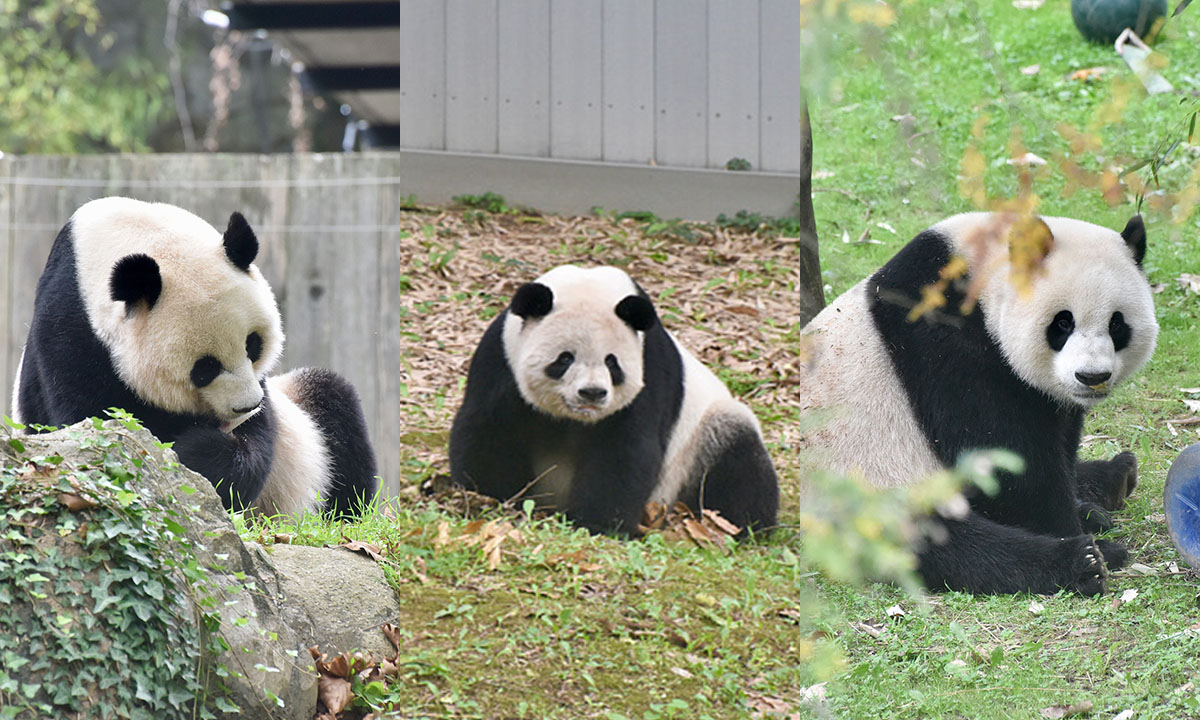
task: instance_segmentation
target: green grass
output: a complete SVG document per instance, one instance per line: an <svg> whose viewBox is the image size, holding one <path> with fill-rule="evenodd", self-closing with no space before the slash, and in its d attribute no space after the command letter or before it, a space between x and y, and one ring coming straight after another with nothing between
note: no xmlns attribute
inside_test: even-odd
<svg viewBox="0 0 1200 720"><path fill-rule="evenodd" d="M1197 217L1178 223L1147 208L1149 280L1166 288L1155 297L1161 330L1157 353L1145 371L1098 408L1088 422L1084 457L1103 457L1131 448L1141 462L1141 482L1112 535L1128 544L1139 567L1111 577L1109 594L1099 598L939 594L924 602L886 584L851 585L824 580L805 569L802 544L787 533L725 552L663 541L625 542L590 536L553 519L517 519L522 540L505 543L500 566L492 570L478 547L438 541L439 525L454 539L473 521L429 500L399 501L391 514L341 528L306 519L298 527L245 528L245 537L270 541L274 532L291 532L294 542L329 544L349 535L387 548L386 570L406 610L400 681L369 691L376 708L392 703L400 717L647 718L750 717L769 708L808 716L804 690L826 678L824 713L847 718L907 717L1036 718L1048 706L1092 703L1091 717L1109 718L1131 709L1136 718L1200 717L1197 620L1200 585L1193 571L1170 572L1177 558L1161 515L1165 473L1179 450L1199 440L1194 425L1169 429L1166 420L1187 414L1180 388L1200 387L1200 298L1183 293L1174 278L1200 268ZM1157 47L1171 62L1163 74L1186 95L1148 97L1128 90L1129 73L1110 47L1085 44L1072 26L1066 0L1050 0L1038 10L1018 10L1009 2L927 1L898 4L896 23L882 31L846 26L825 35L820 91L812 99L816 212L827 298L842 292L884 262L909 238L938 219L974 207L959 195L957 175L978 118L991 118L976 145L987 161L987 191L998 199L1016 193L1019 173L1005 163L1013 127L1029 150L1049 161L1034 182L1040 212L1081 218L1119 229L1136 209L1131 194L1110 205L1092 188L1065 195L1066 179L1057 158L1070 151L1059 125L1097 132L1102 147L1073 157L1086 169L1126 168L1154 153L1187 119L1200 75L1200 9L1190 9L1171 22ZM583 256L621 263L641 254L668 264L673 243L689 243L690 225L665 223L649 232L635 224L602 240L587 236L561 247L564 259ZM772 439L804 422L788 408L774 407L754 374L731 370L723 376L755 409ZM439 426L422 425L415 409L410 480L428 477L445 465ZM1158 172L1164 191L1175 194L1188 185L1199 150L1185 143ZM414 270L413 282L456 261L445 245ZM786 439L771 441L786 484L797 482ZM767 286L779 268L763 264L757 274L738 274L736 284ZM444 377L442 401L452 407L461 395L460 381ZM1098 81L1071 80L1070 73L1099 65L1109 69ZM1124 93L1129 101L1116 121L1100 114ZM704 321L683 311L671 315L674 328ZM465 296L454 301L482 313L480 298ZM868 229L875 244L842 243ZM794 498L780 520L796 523Z"/></svg>

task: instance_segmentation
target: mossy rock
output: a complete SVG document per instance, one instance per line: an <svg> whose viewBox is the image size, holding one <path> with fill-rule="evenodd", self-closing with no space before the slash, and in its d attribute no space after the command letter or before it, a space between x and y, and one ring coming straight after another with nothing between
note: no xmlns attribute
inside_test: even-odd
<svg viewBox="0 0 1200 720"><path fill-rule="evenodd" d="M1167 0L1071 0L1072 19L1079 32L1089 41L1099 43L1113 43L1124 29L1131 28L1140 38L1149 39L1149 35L1157 33L1167 13Z"/></svg>

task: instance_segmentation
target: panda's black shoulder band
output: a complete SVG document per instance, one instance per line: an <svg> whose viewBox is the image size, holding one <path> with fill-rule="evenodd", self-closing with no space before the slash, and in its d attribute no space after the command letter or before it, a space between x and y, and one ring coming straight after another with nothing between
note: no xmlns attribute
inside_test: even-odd
<svg viewBox="0 0 1200 720"><path fill-rule="evenodd" d="M615 309L617 316L637 331L646 331L652 328L657 321L656 312L650 300L643 295L630 295L621 300L617 305Z"/></svg>
<svg viewBox="0 0 1200 720"><path fill-rule="evenodd" d="M238 212L233 212L223 238L223 242L226 254L232 263L241 270L247 271L257 255L259 247L257 238L242 214Z"/></svg>
<svg viewBox="0 0 1200 720"><path fill-rule="evenodd" d="M535 282L531 282L520 287L514 295L510 305L510 312L524 319L545 317L553 308L553 293L548 286Z"/></svg>
<svg viewBox="0 0 1200 720"><path fill-rule="evenodd" d="M126 256L115 264L110 279L110 296L112 300L125 303L131 307L137 302L145 300L148 309L153 308L162 291L162 281L158 265L154 259L147 255L138 253Z"/></svg>

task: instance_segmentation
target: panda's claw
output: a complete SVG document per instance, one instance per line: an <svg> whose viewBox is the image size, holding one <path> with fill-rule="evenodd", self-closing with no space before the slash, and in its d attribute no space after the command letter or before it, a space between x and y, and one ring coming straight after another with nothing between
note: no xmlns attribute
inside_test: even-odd
<svg viewBox="0 0 1200 720"><path fill-rule="evenodd" d="M1103 594L1106 590L1107 571L1102 550L1096 540L1090 535L1082 535L1064 540L1065 548L1070 565L1069 577L1065 586L1084 596L1093 596Z"/></svg>

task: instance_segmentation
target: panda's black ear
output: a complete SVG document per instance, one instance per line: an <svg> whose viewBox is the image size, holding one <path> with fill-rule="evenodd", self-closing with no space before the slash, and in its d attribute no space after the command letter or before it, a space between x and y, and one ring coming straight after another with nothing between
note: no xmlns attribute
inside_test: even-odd
<svg viewBox="0 0 1200 720"><path fill-rule="evenodd" d="M617 316L637 331L647 331L653 327L658 319L653 305L649 299L642 295L630 295L621 300L617 305L615 309Z"/></svg>
<svg viewBox="0 0 1200 720"><path fill-rule="evenodd" d="M548 286L534 282L521 286L514 295L510 305L510 312L524 319L545 317L553 308L553 293Z"/></svg>
<svg viewBox="0 0 1200 720"><path fill-rule="evenodd" d="M144 254L133 254L120 259L114 267L110 279L110 296L114 301L127 303L127 310L131 309L140 301L145 301L147 310L152 309L162 292L162 280L158 265L154 259Z"/></svg>
<svg viewBox="0 0 1200 720"><path fill-rule="evenodd" d="M247 271L257 255L259 247L257 238L242 214L238 212L233 212L223 238L226 255L234 265L243 271Z"/></svg>
<svg viewBox="0 0 1200 720"><path fill-rule="evenodd" d="M1122 237L1131 250L1136 263L1140 267L1146 252L1147 247L1145 226L1141 215L1139 214L1131 218L1121 233Z"/></svg>

